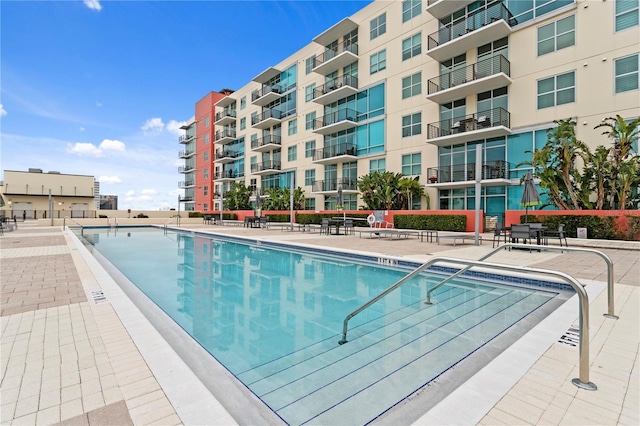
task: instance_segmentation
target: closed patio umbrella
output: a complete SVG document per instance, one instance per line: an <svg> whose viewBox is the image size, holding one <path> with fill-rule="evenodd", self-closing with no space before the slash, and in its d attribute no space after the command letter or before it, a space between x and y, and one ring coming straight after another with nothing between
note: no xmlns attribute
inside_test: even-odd
<svg viewBox="0 0 640 426"><path fill-rule="evenodd" d="M342 185L340 185L338 186L337 197L337 208L342 209L343 211L343 217L346 218L346 212L344 212L344 208L343 193Z"/></svg>
<svg viewBox="0 0 640 426"><path fill-rule="evenodd" d="M541 204L540 196L536 188L533 177L530 171L528 171L523 180L524 188L520 204L523 207L525 207L525 223L528 223L528 208Z"/></svg>
<svg viewBox="0 0 640 426"><path fill-rule="evenodd" d="M256 216L261 216L261 204L262 202L260 193L260 189L257 189L256 192L255 208L256 212Z"/></svg>

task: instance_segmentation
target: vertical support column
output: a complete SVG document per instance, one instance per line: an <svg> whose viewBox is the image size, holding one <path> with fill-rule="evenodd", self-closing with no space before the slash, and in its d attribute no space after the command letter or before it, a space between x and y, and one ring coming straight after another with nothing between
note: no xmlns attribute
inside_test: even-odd
<svg viewBox="0 0 640 426"><path fill-rule="evenodd" d="M480 245L480 215L481 195L482 163L482 144L476 144L475 174L475 245L478 246Z"/></svg>

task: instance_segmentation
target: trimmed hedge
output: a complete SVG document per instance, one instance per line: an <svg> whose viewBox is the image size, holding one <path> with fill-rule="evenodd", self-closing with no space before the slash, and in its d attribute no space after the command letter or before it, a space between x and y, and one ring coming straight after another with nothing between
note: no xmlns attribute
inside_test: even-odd
<svg viewBox="0 0 640 426"><path fill-rule="evenodd" d="M399 229L411 229L426 230L426 229L442 231L466 231L467 221L467 216L463 215L433 215L417 214L413 215L394 215L394 226Z"/></svg>
<svg viewBox="0 0 640 426"><path fill-rule="evenodd" d="M566 215L538 216L529 214L527 220L530 223L541 223L550 230L558 229L558 224L565 224L564 230L568 238L577 238L577 228L587 228L587 238L592 239L619 239L620 237L616 231L614 222L615 218L611 216L579 215ZM520 215L520 223L525 223L525 215Z"/></svg>

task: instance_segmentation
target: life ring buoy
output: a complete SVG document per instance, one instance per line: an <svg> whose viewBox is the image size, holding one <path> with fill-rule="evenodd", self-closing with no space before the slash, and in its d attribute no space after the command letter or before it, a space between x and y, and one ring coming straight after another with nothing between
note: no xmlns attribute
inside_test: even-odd
<svg viewBox="0 0 640 426"><path fill-rule="evenodd" d="M373 214L369 214L371 215L367 216L367 223L372 227L376 220L374 215Z"/></svg>

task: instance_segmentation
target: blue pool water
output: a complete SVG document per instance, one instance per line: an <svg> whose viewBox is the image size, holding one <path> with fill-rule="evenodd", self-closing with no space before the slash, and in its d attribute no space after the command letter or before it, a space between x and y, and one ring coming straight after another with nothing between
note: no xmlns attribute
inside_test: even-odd
<svg viewBox="0 0 640 426"><path fill-rule="evenodd" d="M334 256L326 252L302 251L268 244L195 234L167 233L154 228L112 229L84 229L83 237L282 419L289 424L366 424L439 377L515 324L552 300L559 291L493 283L486 280L463 278L453 281L434 292L435 305L423 304L428 289L445 276L432 271L417 277L351 320L347 345L338 345L345 316L407 274L408 269L374 264L375 259L354 258L344 255Z"/></svg>

